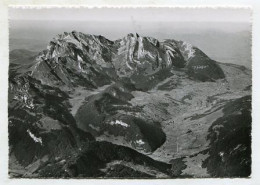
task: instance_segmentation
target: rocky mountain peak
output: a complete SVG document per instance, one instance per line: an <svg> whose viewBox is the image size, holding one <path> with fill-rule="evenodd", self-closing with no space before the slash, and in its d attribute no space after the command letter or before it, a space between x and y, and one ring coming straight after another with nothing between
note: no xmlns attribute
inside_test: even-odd
<svg viewBox="0 0 260 185"><path fill-rule="evenodd" d="M97 87L112 82L115 78L122 77L143 76L147 78L165 69L178 68L186 68L189 75L196 79L204 81L212 81L220 78L224 78L224 74L217 64L201 51L197 48L183 41L167 40L161 42L154 38L141 36L137 33L130 33L125 37L115 41L111 41L102 36L86 34L75 31L70 32L65 32L56 36L48 45L46 52L37 57L36 62L32 75L43 83L61 86L65 85L71 87L85 84L88 88ZM105 75L107 80L103 83L100 77ZM92 79L98 79L98 81ZM89 81L85 83L83 81Z"/></svg>

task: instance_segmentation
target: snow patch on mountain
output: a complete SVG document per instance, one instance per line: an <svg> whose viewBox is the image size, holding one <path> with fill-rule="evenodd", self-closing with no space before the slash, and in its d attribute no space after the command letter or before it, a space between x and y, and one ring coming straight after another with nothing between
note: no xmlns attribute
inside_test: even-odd
<svg viewBox="0 0 260 185"><path fill-rule="evenodd" d="M143 41L142 37L138 37L138 42L139 44L138 47L139 45L138 50L138 59L144 56L144 52Z"/></svg>
<svg viewBox="0 0 260 185"><path fill-rule="evenodd" d="M29 135L36 143L40 143L42 146L42 139L40 136L39 138L37 137L28 129L27 132Z"/></svg>
<svg viewBox="0 0 260 185"><path fill-rule="evenodd" d="M184 41L182 44L182 45L184 48L184 52L187 52L188 58L188 60L196 55L194 55L195 53L195 51L192 45L191 44Z"/></svg>
<svg viewBox="0 0 260 185"><path fill-rule="evenodd" d="M141 145L145 144L143 140L141 139L140 139L135 142L140 145Z"/></svg>
<svg viewBox="0 0 260 185"><path fill-rule="evenodd" d="M130 126L126 123L124 123L124 122L120 120L115 120L117 121L112 121L108 124L113 125L119 125L124 127L128 127Z"/></svg>
<svg viewBox="0 0 260 185"><path fill-rule="evenodd" d="M83 71L83 68L81 66L81 62L82 64L83 60L79 55L77 55L77 59L79 71Z"/></svg>
<svg viewBox="0 0 260 185"><path fill-rule="evenodd" d="M176 52L174 51L176 50L171 47L167 45L165 45L165 47L166 49L171 51L174 52Z"/></svg>

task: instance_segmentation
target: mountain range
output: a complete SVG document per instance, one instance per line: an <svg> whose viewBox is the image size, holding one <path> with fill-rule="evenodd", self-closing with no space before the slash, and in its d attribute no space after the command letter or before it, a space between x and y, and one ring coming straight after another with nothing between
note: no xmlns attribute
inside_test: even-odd
<svg viewBox="0 0 260 185"><path fill-rule="evenodd" d="M21 49L10 51L8 112L9 122L9 177L40 178L174 178L197 177L249 177L251 172L251 70L239 65L222 63L213 60L198 48L184 41L169 39L162 41L153 38L131 33L120 39L112 41L102 36L85 34L77 31L57 35L49 44L46 49L38 53Z"/></svg>

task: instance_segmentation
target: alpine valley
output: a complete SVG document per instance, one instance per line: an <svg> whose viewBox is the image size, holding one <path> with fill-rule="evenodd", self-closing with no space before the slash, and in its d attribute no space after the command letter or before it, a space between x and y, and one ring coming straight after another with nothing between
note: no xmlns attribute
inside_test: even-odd
<svg viewBox="0 0 260 185"><path fill-rule="evenodd" d="M213 60L198 48L186 42L169 39L163 41L130 33L123 38L113 41L109 40L102 36L85 34L74 31L69 33L65 32L55 37L49 44L46 50L39 53L20 49L10 51L8 112L9 122L9 175L13 178L21 177L26 178L150 178L249 177L251 172L251 70L243 66L218 62Z"/></svg>

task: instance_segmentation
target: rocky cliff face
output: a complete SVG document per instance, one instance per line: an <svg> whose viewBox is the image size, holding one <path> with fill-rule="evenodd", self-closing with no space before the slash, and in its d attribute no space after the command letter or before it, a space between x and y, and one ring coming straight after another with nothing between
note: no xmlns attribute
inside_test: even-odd
<svg viewBox="0 0 260 185"><path fill-rule="evenodd" d="M129 34L122 39L120 39L115 41L117 52L114 56L113 63L119 75L126 76L130 76L134 74L138 74L149 75L153 74L165 68L170 68L173 66L184 67L185 62L178 48L174 45L167 44L161 43L157 40L153 38L149 37L142 37L137 34Z"/></svg>
<svg viewBox="0 0 260 185"><path fill-rule="evenodd" d="M170 69L173 67L180 68L186 68L189 75L194 78L203 81L209 81L224 78L224 74L221 68L201 51L197 48L190 45L184 42L180 42L173 40L167 40L162 42L150 37L142 37L137 34L129 34L122 39L114 41L110 41L101 36L88 35L78 32L72 32L59 35L52 40L48 46L46 51L36 58L37 63L31 75L37 79L41 80L43 84L63 86L63 87L84 86L88 88L94 88L108 84L120 77L137 78L153 78L154 74L159 73L163 70Z"/></svg>
<svg viewBox="0 0 260 185"><path fill-rule="evenodd" d="M137 34L129 34L124 38L112 41L101 36L89 35L74 31L73 32L60 34L51 41L45 50L38 54L23 51L15 52L10 52L10 58L15 58L15 62L10 61L9 76L9 117L10 175L24 177L115 177L158 178L194 176L192 177L246 176L250 175L251 160L250 155L250 134L251 118L249 114L251 101L247 101L251 94L251 71L236 65L218 63L210 59L207 55L197 48L183 41L170 40L160 41L154 38L141 36ZM243 109L241 119L232 105L237 106L241 100L247 104ZM226 143L233 141L228 149L222 144L222 140ZM237 137L246 128L243 139ZM225 170L221 169L222 164L231 165ZM240 159L234 161L230 153ZM230 129L235 129L234 133L226 133ZM26 64L18 62L26 59ZM241 168L248 169L245 174ZM218 137L223 135L222 139Z"/></svg>
<svg viewBox="0 0 260 185"><path fill-rule="evenodd" d="M37 58L37 63L31 75L35 78L41 80L42 83L53 86L58 86L66 88L71 88L77 86L83 86L87 88L94 88L105 85L111 83L112 79L116 78L115 69L114 71L113 66L111 63L111 56L113 53L113 48L112 46L113 42L109 41L103 37L99 36L87 35L81 33L75 32L70 33L66 33L59 35L50 42L45 53Z"/></svg>

